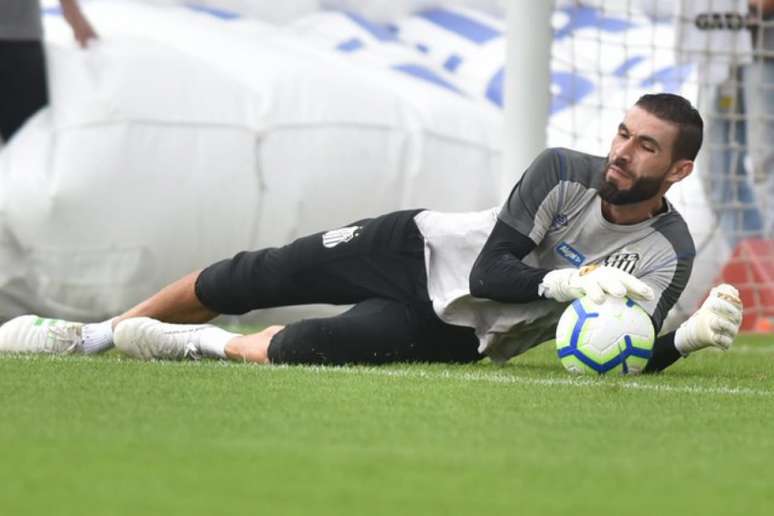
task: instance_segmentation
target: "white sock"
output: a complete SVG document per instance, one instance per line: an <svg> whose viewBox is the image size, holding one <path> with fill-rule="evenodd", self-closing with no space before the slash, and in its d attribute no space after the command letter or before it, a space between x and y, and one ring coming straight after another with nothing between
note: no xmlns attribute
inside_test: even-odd
<svg viewBox="0 0 774 516"><path fill-rule="evenodd" d="M212 326L202 331L199 337L199 349L203 356L213 358L226 359L225 348L229 341L236 337L241 336L241 334L232 333L218 327Z"/></svg>
<svg viewBox="0 0 774 516"><path fill-rule="evenodd" d="M102 322L86 324L81 327L82 347L84 353L88 354L97 353L113 347L113 332L111 320L107 320Z"/></svg>

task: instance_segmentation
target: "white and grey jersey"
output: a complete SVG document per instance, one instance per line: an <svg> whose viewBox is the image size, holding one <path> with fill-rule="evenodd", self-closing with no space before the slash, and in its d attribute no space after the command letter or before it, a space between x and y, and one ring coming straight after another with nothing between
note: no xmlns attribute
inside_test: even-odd
<svg viewBox="0 0 774 516"><path fill-rule="evenodd" d="M522 304L504 303L472 297L469 290L469 276L474 263L498 219L532 240L537 245L522 261L528 266L551 269L601 264L617 267L645 281L656 293L655 301L642 303L658 329L688 281L695 252L693 241L682 217L667 201L667 211L645 221L632 225L616 225L603 218L599 192L605 159L566 149L549 149L541 154L526 171L501 209L494 208L480 212L451 214L429 211L419 213L414 219L425 240L425 257L428 280L428 292L438 316L449 324L473 327L480 341L479 351L496 360L506 360L554 337L556 324L565 306L552 300L542 299Z"/></svg>

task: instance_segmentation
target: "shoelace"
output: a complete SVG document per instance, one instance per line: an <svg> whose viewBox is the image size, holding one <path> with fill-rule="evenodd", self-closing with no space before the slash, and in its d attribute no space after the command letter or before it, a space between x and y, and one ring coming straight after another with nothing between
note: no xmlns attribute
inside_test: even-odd
<svg viewBox="0 0 774 516"><path fill-rule="evenodd" d="M52 353L71 353L77 350L82 343L81 332L81 325L66 324L66 325L49 327L48 335L44 345L44 351ZM60 343L65 343L66 346L63 350Z"/></svg>
<svg viewBox="0 0 774 516"><path fill-rule="evenodd" d="M197 347L193 343L189 342L185 345L184 357L186 358L197 361L201 359L201 353Z"/></svg>

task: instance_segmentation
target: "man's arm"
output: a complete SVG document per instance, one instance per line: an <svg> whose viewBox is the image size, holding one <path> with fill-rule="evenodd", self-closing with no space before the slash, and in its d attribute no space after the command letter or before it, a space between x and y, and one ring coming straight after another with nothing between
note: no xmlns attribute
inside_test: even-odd
<svg viewBox="0 0 774 516"><path fill-rule="evenodd" d="M550 193L560 182L565 175L566 166L560 149L548 149L535 158L510 193L501 211L493 230L474 264L469 277L469 288L473 296L502 302L523 303L540 299L538 287L548 270L527 266L522 261L536 246L546 232L546 218L538 215L541 205L546 202L552 206Z"/></svg>
<svg viewBox="0 0 774 516"><path fill-rule="evenodd" d="M544 277L551 270L531 267L523 263L522 259L537 246L532 240L498 219L487 241L473 266L469 279L470 293L475 297L491 299L500 302L523 303L537 300L542 298L538 293L538 288Z"/></svg>
<svg viewBox="0 0 774 516"><path fill-rule="evenodd" d="M97 39L97 35L95 31L88 20L82 12L76 0L59 0L62 8L63 15L65 19L71 27L73 32L74 37L82 48L86 47L90 39Z"/></svg>
<svg viewBox="0 0 774 516"><path fill-rule="evenodd" d="M677 350L674 343L676 330L661 336L655 340L651 357L647 365L642 373L654 373L662 371L684 356Z"/></svg>
<svg viewBox="0 0 774 516"><path fill-rule="evenodd" d="M552 299L563 303L587 295L596 302L601 302L607 294L617 297L629 296L637 300L652 300L655 294L648 285L628 273L612 267L592 265L580 268L548 269L528 266L521 260L537 246L533 241L499 219L472 268L469 280L470 295L502 302L522 303L543 299Z"/></svg>

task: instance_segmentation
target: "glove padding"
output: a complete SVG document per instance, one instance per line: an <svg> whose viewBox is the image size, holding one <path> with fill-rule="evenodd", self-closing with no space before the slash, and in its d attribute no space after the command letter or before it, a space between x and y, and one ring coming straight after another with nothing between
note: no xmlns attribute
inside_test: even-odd
<svg viewBox="0 0 774 516"><path fill-rule="evenodd" d="M649 301L654 299L654 292L648 285L631 275L617 268L606 266L589 265L579 269L569 268L554 270L545 275L539 287L539 295L562 302L568 302L587 295L594 303L602 303L607 295L620 298L629 297L635 300Z"/></svg>
<svg viewBox="0 0 774 516"><path fill-rule="evenodd" d="M685 356L694 351L707 347L712 346L725 350L729 349L738 333L742 320L743 305L736 288L729 284L721 284L711 289L709 295L697 312L696 312L677 329L675 336L675 346L679 352Z"/></svg>

